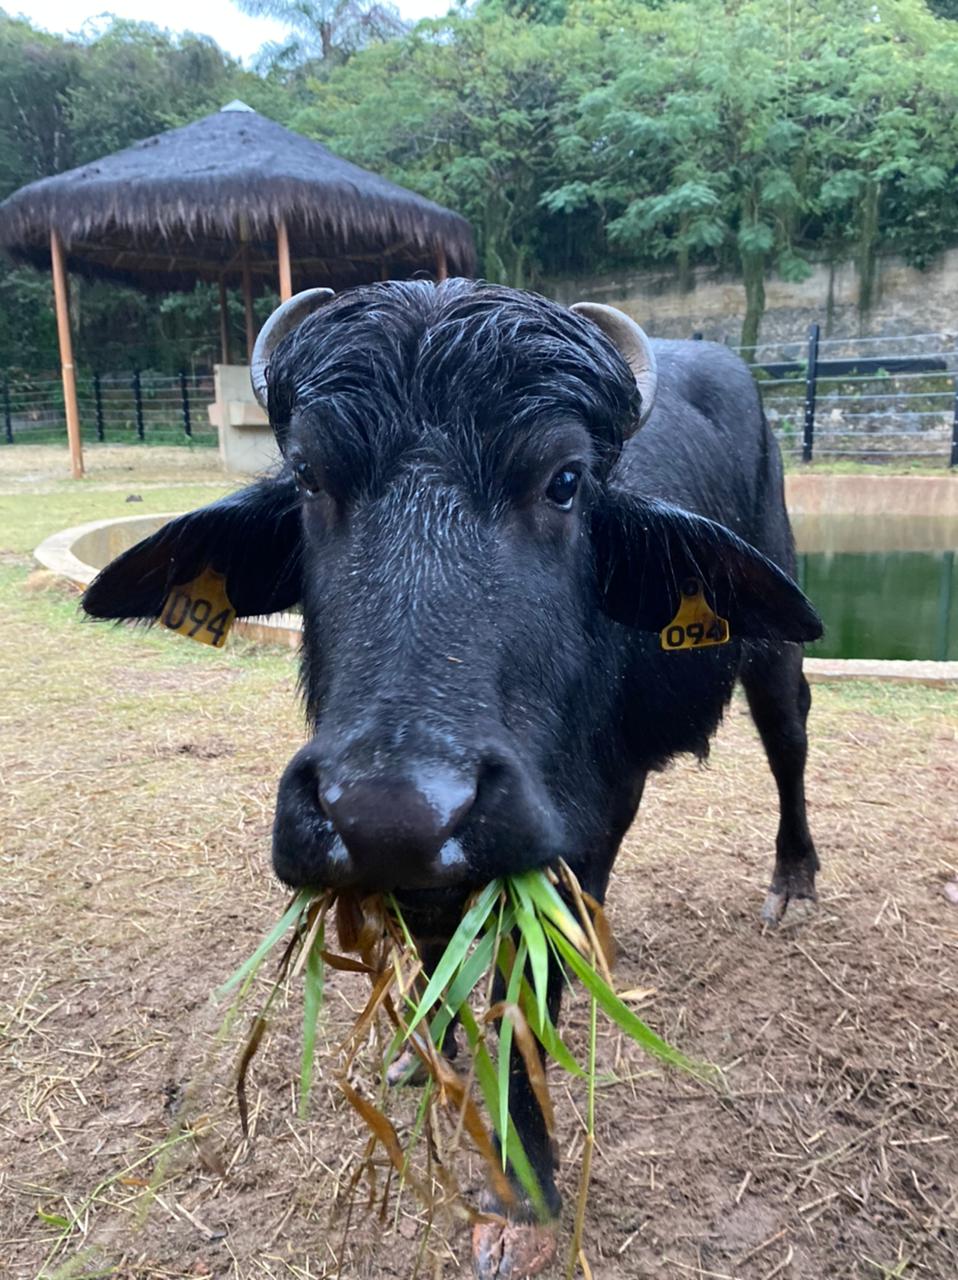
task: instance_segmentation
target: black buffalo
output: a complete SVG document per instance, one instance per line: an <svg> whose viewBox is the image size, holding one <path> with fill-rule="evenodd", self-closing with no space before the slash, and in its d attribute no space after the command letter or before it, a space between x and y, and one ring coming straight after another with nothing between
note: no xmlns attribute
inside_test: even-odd
<svg viewBox="0 0 958 1280"><path fill-rule="evenodd" d="M527 293L455 280L371 285L329 299L322 290L292 300L263 329L253 368L284 457L279 473L172 523L112 563L86 592L85 608L96 617L157 617L169 589L211 566L224 573L238 614L263 614L301 602L304 622L303 677L313 737L292 759L279 785L273 847L275 871L286 884L396 890L409 910L429 963L455 923L469 890L500 874L566 859L588 891L602 901L616 851L636 812L648 773L683 751L702 756L740 679L781 794L775 870L763 915L775 923L794 898L813 898L817 858L807 825L803 784L809 690L802 673L802 643L820 635L820 619L792 580L795 553L784 503L780 458L747 367L724 347L701 342L653 341L617 310L589 305L569 310ZM696 582L731 632L728 643L667 652L659 638ZM514 1089L517 1123L552 1208L558 1210L552 1153L535 1100L520 1079ZM487 1231L476 1241L479 1274L494 1275L503 1243Z"/></svg>

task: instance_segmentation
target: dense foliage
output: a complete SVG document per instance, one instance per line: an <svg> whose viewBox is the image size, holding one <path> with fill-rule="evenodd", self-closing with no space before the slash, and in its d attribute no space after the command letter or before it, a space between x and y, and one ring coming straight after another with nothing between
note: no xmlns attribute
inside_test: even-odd
<svg viewBox="0 0 958 1280"><path fill-rule="evenodd" d="M349 157L464 213L476 228L483 270L491 278L532 286L556 275L657 265L687 282L696 264L714 264L741 274L748 303L742 341L756 340L769 273L800 279L810 256L857 259L866 307L877 253L895 250L920 267L958 238L958 32L941 0L717 0L485 0L406 31L392 21L390 5L242 0L243 7L326 14L327 26L310 42L300 24L299 43L265 54L256 73L242 70L205 38L172 38L146 27L118 23L85 46L36 33L24 22L0 17L0 195L33 178L115 149L147 133L188 121L236 96ZM214 331L213 300L206 291L157 304L118 289L78 289L81 357L174 364ZM46 280L8 268L0 278L0 364L52 363L52 325Z"/></svg>

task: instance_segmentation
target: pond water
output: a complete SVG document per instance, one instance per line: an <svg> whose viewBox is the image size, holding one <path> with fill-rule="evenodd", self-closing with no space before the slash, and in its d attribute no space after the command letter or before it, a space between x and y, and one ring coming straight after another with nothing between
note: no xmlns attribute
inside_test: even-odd
<svg viewBox="0 0 958 1280"><path fill-rule="evenodd" d="M826 633L822 640L807 648L810 655L822 657L958 660L958 519L913 517L795 517L793 521L798 549L798 577L802 587L824 617Z"/></svg>

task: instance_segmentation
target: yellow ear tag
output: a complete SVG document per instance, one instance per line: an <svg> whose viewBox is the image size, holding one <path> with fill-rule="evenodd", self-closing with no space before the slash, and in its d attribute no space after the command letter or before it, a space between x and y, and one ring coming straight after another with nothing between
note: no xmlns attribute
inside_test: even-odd
<svg viewBox="0 0 958 1280"><path fill-rule="evenodd" d="M229 631L237 615L227 595L225 577L208 567L190 583L174 587L164 603L160 618L161 625L199 642L219 648L224 646Z"/></svg>
<svg viewBox="0 0 958 1280"><path fill-rule="evenodd" d="M689 578L682 583L682 598L677 612L671 623L660 632L661 648L670 651L683 650L725 644L731 639L728 621L716 615L706 601L702 582L696 578Z"/></svg>

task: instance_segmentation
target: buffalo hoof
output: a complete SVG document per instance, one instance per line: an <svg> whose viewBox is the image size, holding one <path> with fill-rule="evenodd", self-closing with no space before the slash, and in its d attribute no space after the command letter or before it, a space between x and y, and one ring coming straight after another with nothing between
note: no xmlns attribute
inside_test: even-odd
<svg viewBox="0 0 958 1280"><path fill-rule="evenodd" d="M554 1227L539 1224L514 1222L502 1219L476 1223L473 1229L472 1240L473 1271L476 1280L519 1280L540 1275L553 1260L556 1253L556 1235Z"/></svg>
<svg viewBox="0 0 958 1280"><path fill-rule="evenodd" d="M428 1078L428 1071L419 1055L413 1049L407 1049L391 1063L386 1072L386 1082L390 1087L405 1086L420 1086L425 1084Z"/></svg>
<svg viewBox="0 0 958 1280"><path fill-rule="evenodd" d="M801 894L784 891L778 891L773 888L767 895L760 914L762 923L772 928L785 927L794 927L804 923L814 914L816 903L814 892Z"/></svg>

